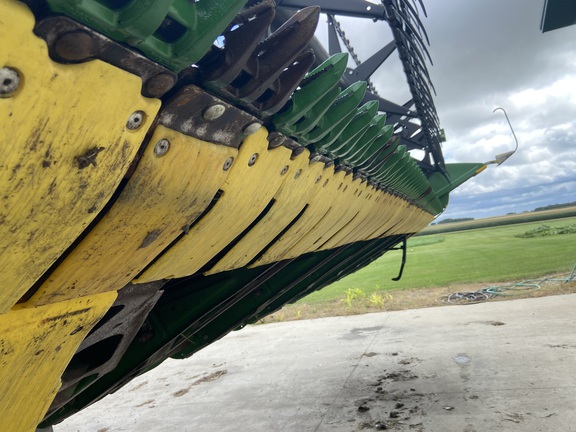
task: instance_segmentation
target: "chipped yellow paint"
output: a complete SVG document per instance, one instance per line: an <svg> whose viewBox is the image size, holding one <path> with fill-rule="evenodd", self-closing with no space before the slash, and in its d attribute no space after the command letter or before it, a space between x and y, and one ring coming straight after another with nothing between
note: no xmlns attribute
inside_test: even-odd
<svg viewBox="0 0 576 432"><path fill-rule="evenodd" d="M347 199L336 201L339 207L337 211L341 216L335 221L333 226L319 237L314 243L314 250L323 250L342 245L338 238L363 222L364 213L370 210L370 202L366 200L367 194L367 185L358 179L351 183L351 196L349 195ZM332 241L334 242L329 247L325 247ZM364 240L364 238L359 239Z"/></svg>
<svg viewBox="0 0 576 432"><path fill-rule="evenodd" d="M61 384L60 378L65 368L80 344L92 328L105 314L116 298L116 291L93 296L80 298L36 308L26 308L10 311L0 316L0 430L14 432L33 432L46 413Z"/></svg>
<svg viewBox="0 0 576 432"><path fill-rule="evenodd" d="M373 187L363 184L356 196L356 200L355 205L357 212L352 220L331 238L322 245L318 250L325 250L330 249L355 241L366 239L366 231L371 228L371 217L377 213L378 204L375 199L373 193L375 189ZM382 214L378 214L381 221L386 217Z"/></svg>
<svg viewBox="0 0 576 432"><path fill-rule="evenodd" d="M408 202L397 197L391 197L393 198L388 206L389 208L388 212L392 215L391 219L390 226L386 227L382 227L373 234L370 238L382 237L399 234L408 234L416 232L422 229L430 223L434 219L433 215L426 212L413 205Z"/></svg>
<svg viewBox="0 0 576 432"><path fill-rule="evenodd" d="M0 1L0 65L15 68L23 79L15 96L0 99L0 147L2 154L0 165L0 259L2 263L3 288L0 292L0 313L9 310L84 230L108 201L129 167L160 105L160 101L143 98L140 94L141 84L140 78L97 60L75 65L60 65L49 59L45 42L33 34L34 18L23 3L11 0ZM130 114L138 110L146 112L143 126L133 132L125 127Z"/></svg>
<svg viewBox="0 0 576 432"><path fill-rule="evenodd" d="M237 149L205 142L179 133L162 126L158 126L137 168L119 197L103 218L54 271L29 302L36 305L121 288L131 281L158 255L193 223L208 206L230 171L222 169L228 158L237 156ZM169 140L170 144L168 152L160 158L154 154L154 144L163 139Z"/></svg>
<svg viewBox="0 0 576 432"><path fill-rule="evenodd" d="M380 206L382 214L385 214L387 219L385 224L376 225L376 230L370 235L367 237L370 239L389 236L395 233L399 234L403 233L399 228L403 218L407 216L407 211L408 203L400 198L384 193L378 197L378 202Z"/></svg>
<svg viewBox="0 0 576 432"><path fill-rule="evenodd" d="M283 147L268 150L267 131L262 127L257 133L246 138L240 148L237 158L232 165L228 179L222 186L223 194L213 208L191 228L189 232L180 239L146 270L135 282L147 282L159 279L181 277L195 273L240 235L259 215L266 207L277 192L286 177L281 174L282 169L290 160L291 151ZM251 158L255 158L254 164L250 165Z"/></svg>
<svg viewBox="0 0 576 432"><path fill-rule="evenodd" d="M363 238L368 239L378 238L380 233L387 232L394 228L398 223L397 214L401 214L397 206L401 205L405 202L399 198L378 190L375 194L375 208L366 224L366 230L363 234ZM344 241L348 243L353 241L353 236L350 234Z"/></svg>
<svg viewBox="0 0 576 432"><path fill-rule="evenodd" d="M365 240L367 240L377 237L373 234L377 231L383 229L387 230L391 229L394 223L393 212L396 198L382 191L375 191L370 193L373 203L373 207L363 224L358 236ZM345 238L340 241L343 243L350 243L356 240L356 232L354 231L348 234Z"/></svg>
<svg viewBox="0 0 576 432"><path fill-rule="evenodd" d="M410 212L402 221L400 228L403 233L413 233L417 232L421 230L429 224L434 218L432 215L426 212L415 206L410 205Z"/></svg>
<svg viewBox="0 0 576 432"><path fill-rule="evenodd" d="M355 199L354 195L360 186L360 179L353 180L353 175L349 174L342 179L341 184L335 179L327 184L325 193L334 197L330 210L322 219L285 254L283 258L293 258L315 250L319 247L354 217L358 210L353 206Z"/></svg>
<svg viewBox="0 0 576 432"><path fill-rule="evenodd" d="M333 202L338 199L338 195L334 190L343 189L345 186L337 186L345 182L345 172L334 173L334 167L324 169L317 177L312 176L313 186L314 190L309 201L309 206L301 217L252 265L254 267L274 262L281 260L290 249L312 230L318 224L325 218L330 211ZM318 167L324 168L324 164L317 163L310 166L318 169Z"/></svg>
<svg viewBox="0 0 576 432"><path fill-rule="evenodd" d="M288 161L283 169L287 170L285 174L286 178L274 198L276 202L269 212L260 220L256 226L241 239L207 274L210 274L245 266L267 246L274 238L278 236L305 207L314 191L316 180L322 173L324 165L320 163L310 164L310 152L307 149L293 159Z"/></svg>

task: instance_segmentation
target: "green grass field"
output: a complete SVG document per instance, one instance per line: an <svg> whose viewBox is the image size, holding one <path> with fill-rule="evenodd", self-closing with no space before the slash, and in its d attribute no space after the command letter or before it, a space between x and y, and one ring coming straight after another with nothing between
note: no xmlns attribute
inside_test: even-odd
<svg viewBox="0 0 576 432"><path fill-rule="evenodd" d="M316 304L344 298L349 288L360 288L366 295L387 290L398 290L429 287L449 286L455 284L514 281L551 274L571 271L576 261L576 234L567 234L544 237L528 238L516 238L515 234L521 234L545 224L554 227L576 224L576 217L469 230L414 237L408 241L407 262L401 282L394 282L390 279L396 276L400 267L401 251L391 251L363 269L301 300L300 304Z"/></svg>

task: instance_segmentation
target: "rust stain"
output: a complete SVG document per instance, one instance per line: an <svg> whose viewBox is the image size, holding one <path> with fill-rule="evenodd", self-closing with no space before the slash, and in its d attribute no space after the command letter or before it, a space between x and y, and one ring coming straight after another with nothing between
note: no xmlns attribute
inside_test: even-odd
<svg viewBox="0 0 576 432"><path fill-rule="evenodd" d="M44 318L46 319L42 320L42 324L43 324L54 321L59 321L65 319L65 318L83 314L91 310L93 308L86 308L75 311L68 312L64 314L52 317Z"/></svg>

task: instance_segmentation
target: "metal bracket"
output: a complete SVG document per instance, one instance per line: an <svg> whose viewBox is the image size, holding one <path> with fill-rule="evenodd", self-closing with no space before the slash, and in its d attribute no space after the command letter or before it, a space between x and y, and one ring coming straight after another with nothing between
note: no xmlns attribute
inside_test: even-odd
<svg viewBox="0 0 576 432"><path fill-rule="evenodd" d="M179 90L165 105L158 116L158 123L184 134L202 140L231 147L238 148L245 137L257 131L261 127L262 121L249 114L193 85L187 85Z"/></svg>
<svg viewBox="0 0 576 432"><path fill-rule="evenodd" d="M50 57L55 61L62 63L81 63L95 59L99 59L114 66L138 76L142 79L142 88L141 92L143 96L159 98L174 86L177 80L177 75L173 72L130 49L113 41L107 37L65 16L54 16L39 20L33 32L46 41Z"/></svg>

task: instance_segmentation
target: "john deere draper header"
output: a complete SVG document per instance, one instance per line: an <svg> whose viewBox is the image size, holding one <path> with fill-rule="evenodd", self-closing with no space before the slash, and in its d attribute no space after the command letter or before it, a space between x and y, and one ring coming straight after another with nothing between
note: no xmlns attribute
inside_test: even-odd
<svg viewBox="0 0 576 432"><path fill-rule="evenodd" d="M0 430L30 431L55 424L111 392L170 357L185 358L228 333L361 268L429 224L447 205L449 192L485 166L481 164L445 164L440 150L441 132L431 94L425 32L419 17L425 8L409 0L386 0L379 4L358 0L302 1L190 0L0 0L0 272ZM394 39L361 64L337 20L339 14L379 20L391 27ZM412 98L397 105L376 92L369 76L392 54L400 56ZM329 53L313 38L322 11L329 23ZM409 153L417 148L424 157L417 161Z"/></svg>

